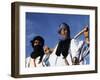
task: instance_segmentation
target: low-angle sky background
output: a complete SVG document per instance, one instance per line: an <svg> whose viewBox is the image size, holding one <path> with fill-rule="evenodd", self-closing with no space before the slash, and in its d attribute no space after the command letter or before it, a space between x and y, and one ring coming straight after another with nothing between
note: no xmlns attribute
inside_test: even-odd
<svg viewBox="0 0 100 80"><path fill-rule="evenodd" d="M85 27L83 26L89 25L89 15L84 15L76 14L78 15L70 14L54 14L40 13L26 12L26 57L30 56L30 55L33 50L30 42L34 37L39 35L43 37L45 41L45 45L47 45L52 48L54 48L58 42L60 38L59 34L58 33L58 29L60 24L64 22L68 24L70 27L71 34L71 38L72 38L80 31ZM77 40L84 40L84 36L83 35Z"/></svg>

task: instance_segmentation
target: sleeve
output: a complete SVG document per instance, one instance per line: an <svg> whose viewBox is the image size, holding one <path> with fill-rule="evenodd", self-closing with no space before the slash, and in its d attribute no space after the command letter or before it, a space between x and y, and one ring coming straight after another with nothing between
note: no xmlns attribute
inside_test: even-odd
<svg viewBox="0 0 100 80"><path fill-rule="evenodd" d="M83 41L79 41L75 39L73 39L72 38L70 47L72 58L75 57L79 57L80 53L81 50L84 43Z"/></svg>

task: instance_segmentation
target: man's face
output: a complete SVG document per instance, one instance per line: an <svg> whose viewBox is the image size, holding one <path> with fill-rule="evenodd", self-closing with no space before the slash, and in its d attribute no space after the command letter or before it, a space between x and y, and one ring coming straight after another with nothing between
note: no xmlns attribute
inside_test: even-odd
<svg viewBox="0 0 100 80"><path fill-rule="evenodd" d="M63 38L67 38L67 29L66 28L62 28L60 34Z"/></svg>
<svg viewBox="0 0 100 80"><path fill-rule="evenodd" d="M88 31L85 31L84 34L85 37L88 37L89 34Z"/></svg>
<svg viewBox="0 0 100 80"><path fill-rule="evenodd" d="M88 30L84 32L85 40L88 45L89 43L89 31Z"/></svg>
<svg viewBox="0 0 100 80"><path fill-rule="evenodd" d="M89 38L89 31L88 27L85 27L84 30L84 34L85 38Z"/></svg>
<svg viewBox="0 0 100 80"><path fill-rule="evenodd" d="M39 45L41 44L39 40L35 40L34 42L34 46Z"/></svg>
<svg viewBox="0 0 100 80"><path fill-rule="evenodd" d="M50 49L46 46L44 48L45 55L46 54L50 53Z"/></svg>

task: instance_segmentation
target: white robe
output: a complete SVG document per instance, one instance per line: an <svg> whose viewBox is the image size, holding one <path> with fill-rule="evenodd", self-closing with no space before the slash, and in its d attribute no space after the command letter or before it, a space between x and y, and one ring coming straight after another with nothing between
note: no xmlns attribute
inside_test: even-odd
<svg viewBox="0 0 100 80"><path fill-rule="evenodd" d="M82 56L80 52L80 48L81 49L83 45L83 41L77 41L76 39L72 39L70 44L69 53L66 59L67 59L67 60L70 66L71 64L72 66L72 58L77 57L79 57L79 55L81 60ZM64 60L62 55L58 57L56 55L56 53L55 55L58 45L59 44L57 44L54 50L51 54L49 58L50 67L51 66L66 66L65 60ZM29 58L26 58L26 67L32 67L30 68L34 67L33 63L33 59L31 57L27 57ZM39 64L38 65L39 58L40 57L36 58L35 62L36 60L36 67L43 67L43 63L42 65L43 62ZM83 64L83 62L80 62L80 64Z"/></svg>
<svg viewBox="0 0 100 80"><path fill-rule="evenodd" d="M80 55L79 50L82 46L83 45L83 41L78 41L80 42L76 41L78 40L72 39L70 45L69 53L66 59L67 59L67 60L70 66L71 64L72 66L72 58L74 57L78 57ZM53 52L50 56L49 61L51 66L66 66L65 60L64 60L62 55L58 57L56 55L56 53L55 55L58 45L59 44L57 44Z"/></svg>
<svg viewBox="0 0 100 80"><path fill-rule="evenodd" d="M34 60L30 57L27 57L26 60L26 67L29 68L34 68L35 67L33 61ZM40 64L38 63L40 58L41 57L38 57L35 59L36 67L43 67L42 62Z"/></svg>

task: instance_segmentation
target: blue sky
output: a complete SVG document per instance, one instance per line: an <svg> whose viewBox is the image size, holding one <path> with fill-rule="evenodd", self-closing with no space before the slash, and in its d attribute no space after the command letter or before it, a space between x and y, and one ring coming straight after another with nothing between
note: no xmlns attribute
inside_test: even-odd
<svg viewBox="0 0 100 80"><path fill-rule="evenodd" d="M39 13L34 13L26 12L26 57L30 56L30 55L32 51L31 43L30 42L34 37L35 36L39 35L43 37L45 40L45 45L47 45L52 48L54 48L57 43L58 42L60 37L58 33L57 33L59 25L64 22L68 24L70 27L71 34L71 38L73 38L79 31L83 29L85 25L89 25L89 15L76 15L72 14L74 15L70 14L55 14ZM82 40L85 38L82 36L78 39Z"/></svg>

